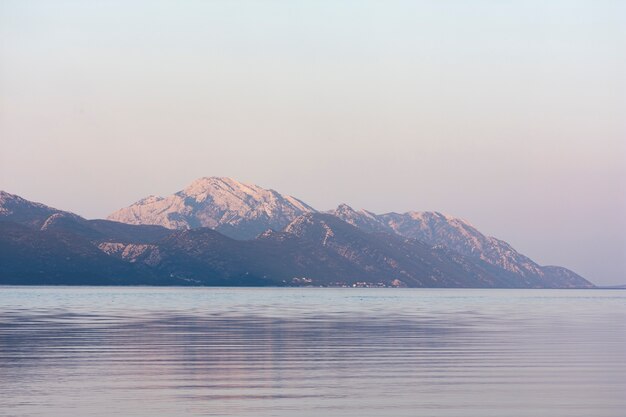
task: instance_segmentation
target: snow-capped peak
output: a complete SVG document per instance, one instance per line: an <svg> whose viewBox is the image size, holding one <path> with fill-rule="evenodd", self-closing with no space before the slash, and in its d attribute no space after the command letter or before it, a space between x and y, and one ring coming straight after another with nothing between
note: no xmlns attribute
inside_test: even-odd
<svg viewBox="0 0 626 417"><path fill-rule="evenodd" d="M186 187L183 191L187 196L195 196L202 195L217 189L228 190L235 192L237 191L250 194L256 194L263 190L259 187L251 184L245 184L228 177L203 177L193 181L190 185Z"/></svg>
<svg viewBox="0 0 626 417"><path fill-rule="evenodd" d="M282 195L274 190L266 189L256 185L243 183L228 177L203 177L194 181L184 189L170 196L148 198L110 215L109 219L132 224L156 224L175 229L185 229L199 227L209 227L235 238L253 238L269 228L281 229L300 214L316 211L296 198Z"/></svg>

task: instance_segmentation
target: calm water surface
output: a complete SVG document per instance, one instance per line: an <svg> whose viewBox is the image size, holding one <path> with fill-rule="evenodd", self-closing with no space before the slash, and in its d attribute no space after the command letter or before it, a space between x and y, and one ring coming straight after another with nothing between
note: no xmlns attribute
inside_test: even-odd
<svg viewBox="0 0 626 417"><path fill-rule="evenodd" d="M597 417L626 415L626 291L594 290L423 290L393 289L267 289L0 287L0 415L5 416L356 416L460 416Z"/></svg>

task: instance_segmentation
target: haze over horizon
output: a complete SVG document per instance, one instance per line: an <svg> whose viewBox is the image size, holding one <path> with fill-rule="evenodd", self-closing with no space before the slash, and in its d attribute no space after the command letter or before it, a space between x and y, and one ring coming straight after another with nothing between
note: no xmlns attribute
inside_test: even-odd
<svg viewBox="0 0 626 417"><path fill-rule="evenodd" d="M617 1L477 2L436 1L254 2L219 1L207 2L139 1L135 2L9 1L0 4L0 189L90 218L101 218L150 194L167 196L202 176L227 176L294 196L323 211L343 203L377 212L438 211L466 219L483 232L502 239L540 263L567 266L600 286L626 283L626 3Z"/></svg>

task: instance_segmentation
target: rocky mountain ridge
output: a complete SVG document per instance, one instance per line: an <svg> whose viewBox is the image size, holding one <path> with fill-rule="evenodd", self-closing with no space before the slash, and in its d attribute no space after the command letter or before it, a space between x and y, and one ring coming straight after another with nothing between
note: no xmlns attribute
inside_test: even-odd
<svg viewBox="0 0 626 417"><path fill-rule="evenodd" d="M363 210L356 211L347 205L343 204L328 212L347 222L370 232L386 232L417 240L432 246L444 246L462 255L483 261L515 274L530 284L538 279L560 280L577 275L565 268L554 266L541 266L526 256L518 252L505 241L485 235L465 220L436 212L422 212L388 213L379 215Z"/></svg>
<svg viewBox="0 0 626 417"><path fill-rule="evenodd" d="M0 283L129 284L168 285L254 285L388 286L429 287L490 287L523 288L588 287L593 285L565 268L540 266L518 253L505 242L484 236L465 221L436 213L377 214L343 205L329 213L321 213L292 197L287 198L274 191L246 185L242 190L237 183L231 183L218 200L213 188L224 185L225 180L201 179L186 189L185 196L201 202L202 208L177 218L186 221L173 230L158 225L121 223L111 220L90 220L3 192L0 207ZM217 230L207 227L192 227L201 215L211 220L220 219ZM168 219L176 221L176 205L165 205ZM254 239L241 240L240 236L265 227ZM151 197L143 200L151 204L165 199ZM245 231L227 236L223 234L224 227L229 231ZM256 207L254 213L247 212L247 207ZM193 204L183 202L184 207L193 208ZM240 209L244 214L243 218L237 217Z"/></svg>
<svg viewBox="0 0 626 417"><path fill-rule="evenodd" d="M121 209L108 216L109 220L132 224L145 224L158 225L172 229L191 229L201 227L209 227L234 238L251 239L268 229L280 229L299 215L316 210L294 197L282 195L274 190L267 190L255 185L242 183L228 177L205 177L196 180L183 190L166 197L149 196L126 208Z"/></svg>

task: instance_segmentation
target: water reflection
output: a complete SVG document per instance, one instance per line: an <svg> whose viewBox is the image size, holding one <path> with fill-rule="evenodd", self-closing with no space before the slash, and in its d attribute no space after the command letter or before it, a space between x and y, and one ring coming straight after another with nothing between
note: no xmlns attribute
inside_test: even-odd
<svg viewBox="0 0 626 417"><path fill-rule="evenodd" d="M5 288L0 288L0 409L12 416L172 416L219 415L256 416L415 416L621 416L626 408L626 294L618 291L362 290L79 288Z"/></svg>

